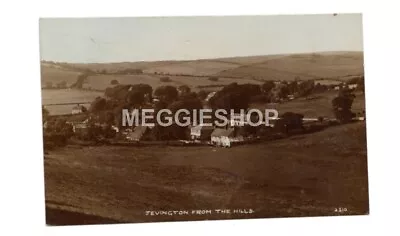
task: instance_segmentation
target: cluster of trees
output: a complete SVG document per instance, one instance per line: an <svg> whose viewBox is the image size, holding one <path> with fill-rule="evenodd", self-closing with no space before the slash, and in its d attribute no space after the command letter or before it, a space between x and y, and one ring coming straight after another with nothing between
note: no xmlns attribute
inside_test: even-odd
<svg viewBox="0 0 400 236"><path fill-rule="evenodd" d="M122 114L121 109L143 108L152 101L152 94L159 99L151 106L156 110L169 108L173 113L180 109L189 109L187 110L201 109L203 105L202 101L207 97L208 92L201 90L197 93L191 91L190 87L183 85L177 88L169 85L161 86L157 88L153 91L151 86L144 84L138 84L134 85L117 85L111 88L107 88L105 92L106 98L97 98L91 105L90 112L100 113L103 111L108 111L112 113L115 120L114 124L121 126ZM245 109L249 108L250 103L257 101L270 102L274 92L283 97L294 92L301 92L301 94L308 94L315 91L314 80L300 82L294 81L288 83L284 83L278 86L272 81L266 81L263 85L249 84L241 84L233 83L226 86L215 94L209 101L210 108L215 109L224 109L228 111L232 109L238 113L241 109ZM160 127L154 130L164 130Z"/></svg>
<svg viewBox="0 0 400 236"><path fill-rule="evenodd" d="M188 86L184 85L177 87L169 85L160 86L154 90L150 85L145 84L125 85L119 84L117 80L114 80L110 83L116 86L107 88L105 92L105 97L98 97L92 103L89 110L91 119L89 139L101 136L106 137L112 137L115 135L110 127L114 125L120 127L122 126L122 109L132 109L153 108L157 111L158 110L167 108L174 113L180 109L186 109L190 111L201 109L208 92L201 90L197 93L192 91ZM238 112L242 109L248 109L251 103L256 102L270 102L277 98L282 99L293 93L297 96L307 96L313 93L326 90L326 86L315 84L313 80L301 81L284 82L277 84L272 81L265 81L262 85L250 84L241 84L233 83L225 86L207 101L211 109L224 109L228 111L233 110ZM348 90L341 90L338 96L332 100L332 104L335 115L341 122L347 122L355 116L351 111L351 107L355 96ZM157 126L152 129L152 137L157 140L183 138L187 136L186 129L174 125L170 127L165 127ZM289 112L282 115L275 128L282 132L286 133L294 129L302 128L302 123L303 115ZM81 86L88 74L81 74L75 86ZM103 124L102 128L94 124ZM158 99L153 101L153 95ZM361 83L358 79L357 83Z"/></svg>
<svg viewBox="0 0 400 236"><path fill-rule="evenodd" d="M146 84L124 85L119 84L115 86L107 88L105 91L105 95L108 100L115 101L119 103L122 103L127 102L125 103L139 104L143 103L145 98L151 99L152 97L153 90L151 86Z"/></svg>
<svg viewBox="0 0 400 236"><path fill-rule="evenodd" d="M365 92L365 87L364 76L361 76L353 78L348 81L348 84L357 84L357 90L364 92Z"/></svg>
<svg viewBox="0 0 400 236"><path fill-rule="evenodd" d="M337 120L338 120L342 123L346 123L350 121L355 117L355 113L351 111L351 109L355 96L351 91L351 90L345 88L340 90L338 96L335 97L332 101L332 105L334 114Z"/></svg>
<svg viewBox="0 0 400 236"><path fill-rule="evenodd" d="M96 71L91 70L92 73L105 74L123 75L126 74L143 74L143 70L142 69L130 68L127 68L123 69L119 69L114 71L110 71L106 69L103 69Z"/></svg>
<svg viewBox="0 0 400 236"><path fill-rule="evenodd" d="M319 83L315 84L314 80L298 81L297 80L289 82L284 81L278 84L273 81L266 81L260 86L253 84L246 84L238 85L237 83L233 83L226 86L213 97L211 103L214 107L221 108L232 109L242 108L246 109L250 103L258 103L275 102L287 99L290 94L296 97L308 96L315 93L326 91L328 87Z"/></svg>
<svg viewBox="0 0 400 236"><path fill-rule="evenodd" d="M221 90L216 93L209 101L210 106L215 109L224 109L229 111L233 109L235 112L239 112L241 108L242 109L246 109L249 107L250 103L252 97L262 94L260 86L253 84L241 84L233 83L226 86Z"/></svg>
<svg viewBox="0 0 400 236"><path fill-rule="evenodd" d="M108 97L118 101L111 107L113 111L116 125L121 126L122 114L121 109L143 108L152 100L146 98L151 98L152 90L150 86L142 84L143 85L130 85L129 88L120 85L106 91ZM158 97L158 102L157 102L151 106L156 110L164 109L166 108L170 110L174 113L180 109L186 109L190 110L202 108L202 104L196 93L192 92L190 88L184 85L177 88L173 86L166 85L158 87L154 92L154 96ZM152 132L151 137L156 140L161 140L183 138L187 136L186 129L173 125L174 126L166 127L156 126L150 131ZM101 107L108 109L110 108L107 104L113 100L110 99L105 101L101 102ZM98 110L94 105L93 103L94 110ZM100 100L96 102L99 103Z"/></svg>
<svg viewBox="0 0 400 236"><path fill-rule="evenodd" d="M48 110L43 107L42 108L42 112L43 122L46 122L46 124L43 128L43 133L44 149L47 150L57 147L64 146L67 144L67 140L73 135L73 129L71 125L67 123L65 118L51 119L47 119L49 118L49 114Z"/></svg>
<svg viewBox="0 0 400 236"><path fill-rule="evenodd" d="M129 68L125 68L127 69L122 69L115 72L112 74L143 74L143 70L141 69Z"/></svg>
<svg viewBox="0 0 400 236"><path fill-rule="evenodd" d="M304 130L303 121L304 115L298 113L290 112L285 112L285 113L281 115L279 120L277 120L276 125L275 123L274 129L281 133L283 133L287 134L294 130Z"/></svg>
<svg viewBox="0 0 400 236"><path fill-rule="evenodd" d="M96 114L95 120L99 123L105 123L122 127L122 109L129 109L154 108L156 112L161 109L167 108L174 113L180 109L188 109L189 111L202 108L202 101L200 97L207 96L207 92L203 91L196 93L191 91L190 87L183 85L177 88L173 86L167 85L158 87L153 91L152 87L146 84L138 84L134 85L117 85L111 88L107 88L105 92L106 98L98 97L93 101L89 109L92 114ZM156 126L151 130L153 139L160 140L182 138L187 136L187 129L173 125L174 126L166 127ZM153 103L153 94L158 100Z"/></svg>
<svg viewBox="0 0 400 236"><path fill-rule="evenodd" d="M75 83L71 85L71 88L75 88L80 89L82 88L84 83L85 83L87 79L91 74L91 73L86 72L84 73L79 74Z"/></svg>
<svg viewBox="0 0 400 236"><path fill-rule="evenodd" d="M301 96L307 96L316 92L321 92L327 89L327 87L319 84L315 84L313 80L309 80L305 81L298 81L284 82L277 84L273 81L266 81L261 86L253 84L241 84L233 83L226 86L221 90L209 101L213 108L232 109L236 110L241 109L247 109L250 103L257 102L262 102L262 103L275 101L279 101L283 99L287 99L288 95Z"/></svg>
<svg viewBox="0 0 400 236"><path fill-rule="evenodd" d="M132 109L153 108L157 110L168 108L174 114L180 109L186 109L190 111L202 109L203 105L203 101L209 93L203 90L196 92L191 91L190 87L183 85L177 88L173 86L167 85L158 87L153 91L152 87L146 84L126 85L117 84L113 87L107 88L105 92L105 97L97 97L92 103L88 112L89 120L87 132L75 134L78 138L85 140L99 140L116 137L116 133L113 126L122 127L122 109ZM242 109L249 108L250 103L257 99L264 98L269 101L270 96L275 92L279 94L291 93L295 91L305 94L315 91L318 86L308 81L304 81L300 83L296 81L285 83L279 90L273 82L268 81L260 86L253 84L241 84L233 83L226 86L215 94L209 101L210 108L215 109L224 109L228 111L232 109L238 112ZM47 148L65 145L68 139L73 135L72 126L63 118L49 119L44 130L44 141ZM351 90L347 89L341 89L337 97L332 100L332 105L335 116L340 122L345 123L351 121L355 115L351 110L352 104L355 97ZM303 122L303 115L292 112L285 112L276 122L272 133L281 133L288 134L295 130L300 130L304 131ZM175 124L168 127L164 127L157 125L151 129L149 136L151 140L163 140L184 139L188 137L188 130ZM252 127L243 127L242 132L248 134L261 136L270 133L271 128L263 127L256 128ZM43 119L47 120L49 113L46 109L42 108ZM157 102L153 102L153 94L157 98Z"/></svg>
<svg viewBox="0 0 400 236"><path fill-rule="evenodd" d="M266 93L270 91L274 90L275 99L285 99L288 95L292 95L296 97L302 97L311 95L313 93L322 92L326 90L327 90L327 86L317 83L316 84L314 80L309 80L301 81L296 80L288 82L284 81L279 84L280 85L275 86L269 81L264 83L263 88Z"/></svg>

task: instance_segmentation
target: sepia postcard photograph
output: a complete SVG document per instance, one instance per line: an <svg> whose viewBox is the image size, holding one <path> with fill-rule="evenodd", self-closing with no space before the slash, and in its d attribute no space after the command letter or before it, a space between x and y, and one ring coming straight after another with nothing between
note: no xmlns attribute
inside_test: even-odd
<svg viewBox="0 0 400 236"><path fill-rule="evenodd" d="M43 141L43 154L46 224L50 226L185 221L325 216L369 215L369 208L362 13L332 13L331 14L287 15L83 18L41 18L39 22L42 119Z"/></svg>

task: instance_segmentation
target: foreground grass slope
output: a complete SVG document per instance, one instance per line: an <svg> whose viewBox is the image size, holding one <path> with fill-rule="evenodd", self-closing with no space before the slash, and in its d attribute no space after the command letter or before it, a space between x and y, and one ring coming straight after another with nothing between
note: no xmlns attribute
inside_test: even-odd
<svg viewBox="0 0 400 236"><path fill-rule="evenodd" d="M78 215L83 219L76 224L87 222L94 223L166 221L173 220L190 220L228 218L333 215L335 208L344 207L349 210L343 214L367 214L368 208L367 158L365 123L354 123L329 128L320 132L306 135L295 136L285 139L249 145L238 146L231 149L205 147L118 147L112 146L90 147L76 147L70 146L49 153L45 158L45 169L47 224L62 224L70 220L67 216ZM256 212L251 215L238 214L234 215L180 216L145 216L145 210L224 209L251 208Z"/></svg>

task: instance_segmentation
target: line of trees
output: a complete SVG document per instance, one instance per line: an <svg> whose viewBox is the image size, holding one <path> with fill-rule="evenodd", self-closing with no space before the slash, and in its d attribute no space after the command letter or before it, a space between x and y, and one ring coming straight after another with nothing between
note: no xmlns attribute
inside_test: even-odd
<svg viewBox="0 0 400 236"><path fill-rule="evenodd" d="M350 121L355 117L355 113L351 110L353 102L355 98L355 96L352 92L352 91L346 88L340 90L338 96L335 97L332 101L332 105L334 114L337 120L338 120L342 123L346 123Z"/></svg>
<svg viewBox="0 0 400 236"><path fill-rule="evenodd" d="M153 108L157 110L168 108L174 113L180 109L197 110L203 108L205 98L208 96L208 92L201 90L196 93L192 91L187 85L176 87L170 85L166 85L158 87L153 91L152 87L146 84L124 85L113 82L114 86L106 89L103 97L97 97L90 106L88 114L91 123L89 124L90 130L89 139L100 136L109 137L113 137L111 126L122 127L122 109L134 109ZM258 102L270 102L274 101L274 97L285 98L290 94L297 94L297 96L307 96L316 92L324 91L326 87L315 83L311 80L307 81L294 81L277 84L272 81L266 81L262 85L250 84L242 84L232 83L224 87L208 100L208 104L211 109L224 109L228 111L232 109L238 112L242 109L248 109L251 103ZM342 123L349 122L355 115L351 110L352 104L355 97L353 93L349 90L342 89L338 95L332 101L332 106L335 117ZM151 136L155 140L175 139L187 137L187 130L174 125L167 128L159 126L153 127ZM302 129L302 123L303 115L297 113L289 112L282 115L275 129L283 133L287 133L294 129ZM60 129L61 125L49 124L50 129L59 134L60 130L65 130L63 136L68 137L70 136L69 128ZM101 130L96 124L104 124ZM43 112L44 117L48 115L44 110ZM153 101L153 95L157 98ZM85 77L80 77L83 81Z"/></svg>

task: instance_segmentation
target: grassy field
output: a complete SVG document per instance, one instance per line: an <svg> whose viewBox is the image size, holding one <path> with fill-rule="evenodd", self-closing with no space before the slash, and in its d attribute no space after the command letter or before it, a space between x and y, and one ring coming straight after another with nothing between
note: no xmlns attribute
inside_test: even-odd
<svg viewBox="0 0 400 236"><path fill-rule="evenodd" d="M129 62L114 63L68 64L68 70L63 64L57 65L52 65L48 63L42 63L42 87L48 82L55 84L64 81L69 85L73 84L81 72L77 71L84 69L90 69L98 72L103 70L109 73L114 73L117 71L127 69L142 69L145 75L93 75L88 78L84 87L89 88L102 90L110 86L111 80L116 79L125 84L147 83L155 87L166 84L159 80L159 77L168 76L172 79L171 85L180 85L185 84L194 88L198 86L221 84L228 84L233 82L244 83L258 83L263 80L294 80L296 77L302 79L318 79L323 78L327 79L332 78L345 80L349 78L353 75L358 75L363 74L363 52L338 52L334 53L321 53L305 54L258 56L229 58L207 59L188 61ZM216 76L221 77L219 81L215 82L208 80L206 76ZM171 75L159 75L154 73L167 73ZM174 76L185 74L190 76Z"/></svg>
<svg viewBox="0 0 400 236"><path fill-rule="evenodd" d="M103 96L104 92L90 91L74 89L42 89L41 93L42 95L42 103L50 113L50 115L70 114L73 108L77 104L67 105L47 106L45 105L52 104L66 103L83 102L92 102L95 98L99 96ZM87 107L88 107L88 104L82 104Z"/></svg>
<svg viewBox="0 0 400 236"><path fill-rule="evenodd" d="M173 147L169 146L149 147L120 147L110 146L84 147L70 146L50 152L45 158L45 186L47 217L47 224L62 224L69 221L71 216L79 217L71 223L81 224L86 223L140 222L159 221L246 218L335 215L335 208L347 208L347 212L340 214L368 214L367 157L365 123L354 123L346 125L331 127L318 133L296 136L286 139L236 147L229 149L209 147ZM145 216L145 210L169 210L226 209L254 209L254 214L170 216Z"/></svg>
<svg viewBox="0 0 400 236"><path fill-rule="evenodd" d="M160 78L166 76L159 75L150 75L145 74L141 75L103 75L89 76L87 79L87 83L84 84L83 88L89 88L99 90L104 90L108 87L113 87L110 84L112 80L116 79L121 84L138 84L143 83L147 84L151 86L155 89L160 86L165 85L171 85L177 87L181 85L188 85L194 91L199 90L198 86L219 85L223 86L231 83L236 82L240 84L246 83L261 84L262 82L250 79L219 78L217 82L210 81L207 77L185 76L167 76L170 78L170 82L160 82ZM215 88L211 87L207 90L215 90Z"/></svg>
<svg viewBox="0 0 400 236"><path fill-rule="evenodd" d="M306 98L300 98L290 101L284 103L272 104L252 104L251 108L266 109L276 109L281 115L285 112L295 112L303 114L306 117L313 117L313 118L321 116L323 117L334 118L331 100L338 95L338 91L331 90L320 94L315 94L315 99L306 100ZM365 109L365 95L360 92L355 92L356 97L353 102L352 111L356 113L361 112Z"/></svg>
<svg viewBox="0 0 400 236"><path fill-rule="evenodd" d="M72 71L57 67L49 66L45 64L41 64L41 87L44 88L48 82L52 83L53 86L55 86L59 83L65 81L68 87L75 83L78 77L81 73L77 71Z"/></svg>
<svg viewBox="0 0 400 236"><path fill-rule="evenodd" d="M293 80L297 77L301 79L335 78L345 78L349 75L358 75L363 74L363 58L362 53L356 52L344 52L342 53L326 53L304 54L297 54L270 58L266 57L265 61L253 63L254 64L240 66L236 68L218 73L219 76L225 76L256 77L277 80Z"/></svg>

